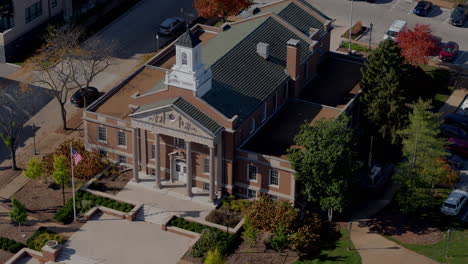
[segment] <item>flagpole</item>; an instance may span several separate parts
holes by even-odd
[[[74,162],[72,150],[73,150],[72,143],[70,143],[70,148],[71,166],[72,184],[72,188],[73,206],[74,220],[76,223],[76,213],[75,196],[74,177],[74,165],[73,167]]]

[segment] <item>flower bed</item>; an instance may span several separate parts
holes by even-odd
[[[0,248],[11,253],[15,253],[22,249],[25,245],[14,240],[8,238],[2,237],[0,237]]]
[[[251,204],[251,200],[241,199],[236,199],[236,197],[232,195],[222,200],[222,205],[219,209],[213,210],[206,216],[205,220],[219,225],[228,226],[233,229],[242,219],[246,210]]]
[[[44,227],[40,227],[27,241],[26,243],[28,247],[28,248],[40,251],[47,241],[52,240],[54,240],[61,244],[64,242],[64,238],[61,236],[50,231],[46,228]]]
[[[105,197],[98,196],[87,192],[81,191],[76,192],[76,205],[77,213],[85,213],[93,207],[97,205],[103,206],[109,208],[123,212],[127,213],[131,211],[134,207],[134,205],[118,201]],[[59,222],[65,224],[70,224],[73,220],[73,200],[69,199],[65,206],[58,211],[54,216],[54,219]]]
[[[97,179],[91,183],[88,187],[90,189],[110,194],[115,195],[123,189],[126,185],[133,177],[132,171],[121,166],[111,165],[109,169],[103,172],[102,176]]]

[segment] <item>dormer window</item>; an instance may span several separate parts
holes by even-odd
[[[181,55],[181,63],[182,65],[186,65],[188,64],[187,59],[187,53],[183,52]]]

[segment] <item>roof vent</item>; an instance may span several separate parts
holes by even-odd
[[[269,44],[261,42],[260,41],[257,45],[257,52],[262,58],[267,59],[268,59],[269,55]]]

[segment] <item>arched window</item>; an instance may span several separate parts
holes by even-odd
[[[181,61],[182,65],[187,65],[187,53],[183,52],[181,55]]]

